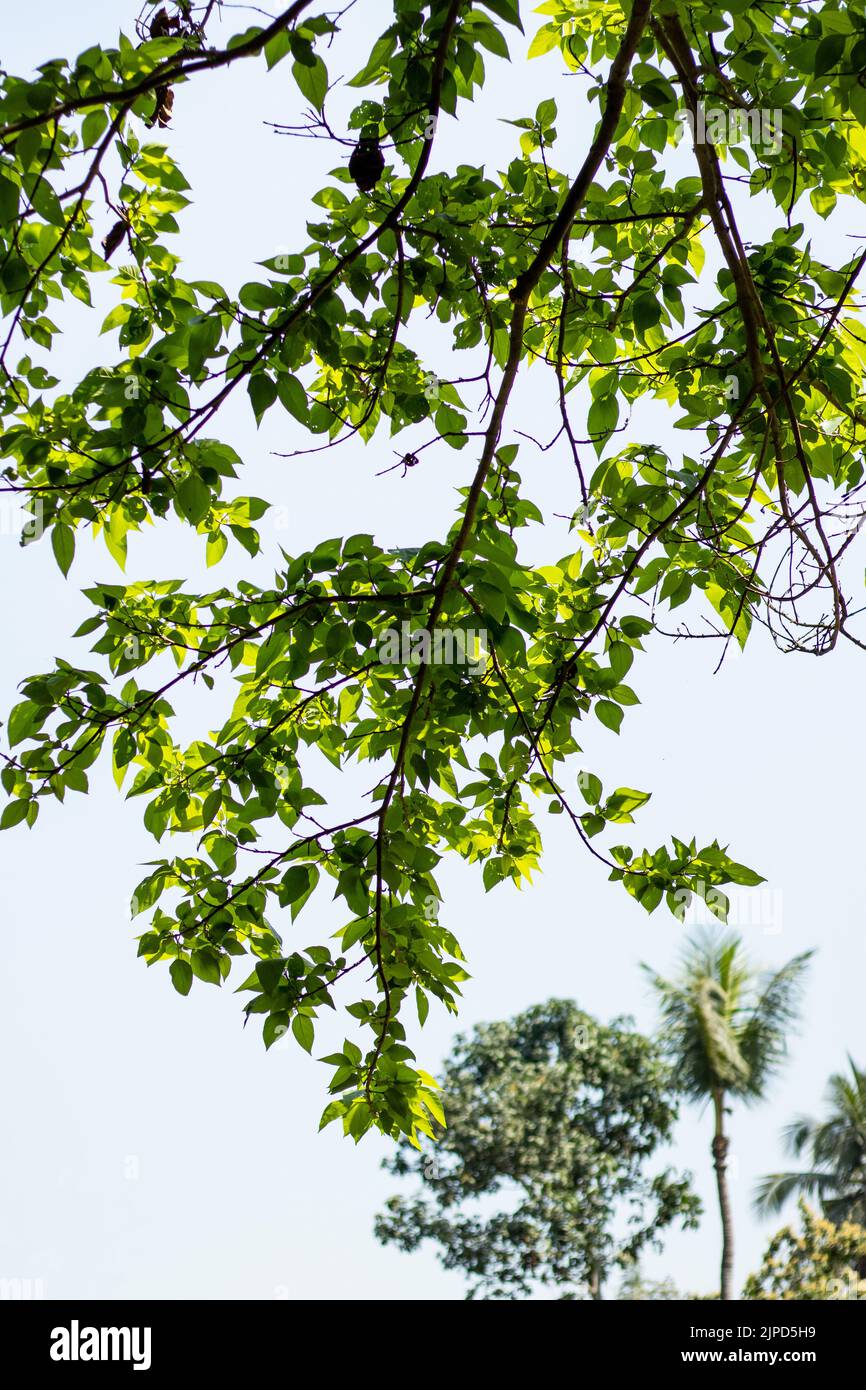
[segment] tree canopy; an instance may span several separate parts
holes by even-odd
[[[338,1119],[356,1140],[370,1127],[420,1143],[439,1117],[435,1085],[406,1045],[405,1007],[456,1006],[465,964],[434,874],[446,854],[477,864],[486,887],[527,881],[539,863],[542,814],[565,814],[586,850],[648,911],[708,895],[723,918],[725,885],[761,882],[722,846],[678,834],[659,847],[611,843],[650,795],[579,767],[582,723],[617,733],[635,702],[631,668],[679,607],[722,654],[763,623],[781,647],[822,652],[857,634],[842,567],[860,520],[864,337],[855,296],[866,250],[829,265],[815,252],[801,210],[828,220],[864,196],[866,29],[863,4],[546,0],[538,23],[513,0],[396,0],[359,70],[353,6],[339,14],[302,0],[232,36],[212,3],[145,5],[137,24],[72,58],[52,56],[31,76],[0,73],[0,397],[4,493],[28,507],[25,541],[48,540],[62,574],[73,577],[77,536],[95,530],[122,568],[130,535],[175,517],[197,532],[214,566],[233,542],[249,551],[252,578],[195,593],[186,581],[109,580],[86,590],[93,614],[77,630],[94,654],[26,676],[6,724],[1,827],[33,826],[46,799],[88,792],[88,771],[103,750],[163,851],[133,897],[145,919],[139,954],[185,994],[195,980],[219,985],[237,957],[252,957],[243,985],[269,1045],[288,1029],[309,1052],[322,1008],[344,1008],[355,1036],[333,1055],[327,1120]],[[237,293],[222,285],[216,238],[212,278],[187,280],[174,242],[191,191],[172,149],[172,126],[191,84],[247,63],[284,74],[296,93],[300,132],[321,140],[322,172],[303,245],[266,258]],[[300,449],[396,439],[405,472],[453,449],[465,467],[452,527],[415,548],[383,548],[370,533],[331,537],[325,509],[310,520],[310,545],[263,577],[253,566],[268,500],[243,494],[244,459],[219,436],[223,408],[245,397],[254,420],[283,411]],[[503,169],[439,159],[438,124],[484,103],[487,67],[509,57],[515,66],[513,158]],[[115,290],[102,353],[72,382],[53,377],[51,354],[69,307],[108,279]],[[565,555],[558,553],[525,476],[539,447],[567,459],[570,481],[561,508],[574,522]],[[571,76],[567,113],[552,98],[521,111],[521,65],[553,51]],[[294,919],[329,886],[345,904],[340,938],[308,943]],[[617,438],[660,400],[684,432],[682,451]],[[548,380],[550,427],[522,417],[515,384],[530,366]],[[314,753],[338,768],[366,766],[368,793],[324,791]],[[420,352],[418,329],[430,316],[449,338],[447,367]],[[358,95],[344,130],[327,115],[338,78]],[[195,687],[196,736],[178,729],[177,696]],[[758,198],[774,229],[750,243],[744,220]],[[564,123],[587,132],[580,153],[552,148]],[[411,641],[384,653],[395,628]],[[383,448],[360,465],[380,473]]]
[[[554,1000],[533,1007],[512,1020],[478,1026],[468,1038],[459,1038],[444,1069],[442,1097],[448,1120],[434,1151],[416,1154],[406,1142],[386,1164],[394,1174],[420,1177],[424,1196],[391,1198],[375,1223],[378,1238],[409,1252],[432,1239],[445,1268],[461,1270],[470,1280],[470,1296],[515,1298],[546,1284],[560,1289],[559,1298],[600,1297],[604,1283],[615,1268],[633,1270],[640,1254],[677,1220],[687,1228],[696,1226],[701,1204],[689,1187],[689,1176],[650,1168],[657,1148],[670,1141],[677,1112],[675,1077],[658,1045],[635,1031],[629,1019],[602,1025],[570,1001]]]
[[[866,1227],[845,1220],[838,1225],[820,1217],[801,1199],[799,1203],[803,1231],[798,1233],[793,1227],[784,1227],[771,1240],[760,1269],[750,1276],[744,1285],[743,1298],[759,1300],[858,1300],[866,1297],[866,1279],[862,1276],[866,1265]]]

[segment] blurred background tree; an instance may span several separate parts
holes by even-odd
[[[817,1215],[801,1197],[799,1205],[803,1226],[802,1233],[798,1235],[791,1226],[782,1229],[771,1239],[761,1268],[747,1279],[743,1292],[743,1298],[765,1300],[825,1300],[866,1298],[866,1279],[858,1272],[866,1267],[866,1227],[847,1221],[838,1225]]]
[[[859,1069],[849,1057],[850,1076],[838,1073],[831,1076],[827,1088],[828,1115],[823,1121],[801,1116],[784,1129],[783,1136],[787,1148],[795,1157],[807,1156],[811,1166],[804,1170],[770,1174],[759,1185],[755,1206],[761,1212],[777,1212],[791,1194],[818,1195],[824,1216],[832,1223],[852,1223],[866,1228],[866,1071]],[[866,1276],[866,1255],[865,1251],[857,1266],[860,1276]]]
[[[512,1298],[528,1295],[539,1286],[556,1286],[560,1299],[599,1298],[613,1269],[626,1268],[675,1221],[694,1228],[701,1209],[688,1176],[649,1167],[656,1150],[670,1140],[677,1113],[676,1080],[658,1044],[636,1032],[627,1018],[604,1026],[569,1001],[552,999],[506,1021],[482,1025],[457,1041],[443,1075],[443,1102],[448,1116],[448,1129],[438,1130],[435,1150],[418,1153],[405,1144],[384,1165],[397,1175],[415,1174],[422,1182],[422,1196],[390,1198],[374,1225],[379,1240],[413,1252],[427,1239],[437,1242],[443,1266],[463,1271],[470,1282],[467,1297]]]
[[[727,1174],[727,1163],[730,1140],[725,1125],[729,1099],[736,1097],[750,1103],[764,1098],[768,1084],[787,1054],[787,1037],[797,1015],[798,998],[811,951],[796,956],[776,972],[759,972],[747,958],[740,937],[727,934],[720,936],[709,929],[685,947],[679,977],[669,981],[649,972],[661,1005],[663,1045],[675,1065],[678,1080],[686,1095],[697,1103],[711,1102],[715,1121],[712,1145],[722,1227],[720,1298],[733,1299],[733,1224]]]
[[[673,1280],[669,1277],[662,1280],[647,1279],[637,1264],[624,1273],[619,1288],[617,1296],[619,1301],[680,1301],[689,1296],[679,1292]]]

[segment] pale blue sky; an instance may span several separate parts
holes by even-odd
[[[242,1031],[239,1000],[198,985],[186,1001],[173,992],[165,972],[138,963],[127,902],[154,845],[140,826],[140,806],[119,801],[105,767],[88,797],[45,808],[34,833],[20,828],[0,838],[0,892],[3,904],[0,980],[0,1096],[5,1130],[0,1154],[0,1277],[41,1279],[50,1297],[159,1297],[460,1299],[462,1279],[439,1268],[432,1250],[409,1257],[379,1246],[372,1237],[373,1213],[396,1184],[378,1168],[385,1144],[369,1137],[357,1148],[332,1129],[316,1135],[327,1071],[289,1045],[265,1054],[257,1030]],[[657,642],[633,672],[642,705],[628,712],[619,740],[596,724],[586,731],[586,760],[611,787],[626,784],[654,792],[629,841],[652,846],[674,834],[728,842],[734,855],[765,873],[781,923],[741,908],[753,954],[772,966],[816,944],[801,1035],[767,1105],[732,1117],[738,1281],[755,1265],[776,1223],[759,1223],[748,1209],[756,1177],[782,1163],[777,1131],[796,1111],[816,1112],[828,1073],[844,1066],[846,1050],[864,1060],[861,745],[863,657],[848,648],[824,660],[780,656],[760,640],[714,677],[711,644]],[[558,993],[604,1020],[628,1012],[647,1030],[656,1017],[637,963],[672,969],[684,932],[662,909],[649,919],[572,839],[562,818],[544,818],[545,869],[531,890],[482,892],[478,875],[459,865],[443,872],[446,919],[462,940],[471,972],[461,1024],[502,1017]],[[194,191],[179,241],[188,278],[211,276],[233,287],[254,276],[254,262],[304,243],[310,195],[344,156],[319,143],[279,140],[262,122],[297,120],[303,104],[285,65],[268,75],[253,61],[178,90],[169,142]],[[269,557],[338,533],[371,529],[382,543],[417,544],[445,524],[472,465],[471,451],[430,450],[423,468],[374,477],[393,460],[387,440],[290,463],[271,453],[304,445],[295,421],[274,411],[257,434],[245,401],[233,402],[221,427],[249,464],[240,486],[289,510],[286,530],[262,523]],[[84,663],[87,647],[68,638],[90,607],[77,592],[95,577],[118,581],[106,549],[85,542],[65,584],[44,545],[19,551],[4,514],[0,558],[5,597],[1,704],[9,709],[18,679],[49,666],[56,651]],[[552,56],[514,72],[494,60],[484,102],[440,123],[443,157],[504,168],[516,133],[496,118],[530,113],[550,93],[560,101],[558,167],[574,171],[584,151],[591,121],[574,78],[561,79]],[[103,0],[30,0],[5,19],[2,64],[13,72],[111,38],[120,19],[128,30],[137,5]],[[691,1289],[711,1289],[717,1278],[719,1236],[709,1155],[709,1115],[685,1111],[669,1161],[692,1170],[708,1210],[699,1233],[673,1234],[646,1269]],[[172,522],[130,543],[129,578],[183,576],[195,584],[204,576],[199,548]],[[116,355],[115,339],[96,339],[99,317],[75,306],[51,364],[64,378]],[[548,514],[568,510],[572,463],[555,450],[540,456],[525,447],[520,471]],[[521,392],[511,425],[546,437],[554,432],[548,386],[536,370]],[[435,1069],[451,1043],[454,1022],[434,1010],[420,1039],[419,1060]],[[379,34],[383,5],[360,3],[351,18],[353,64]],[[537,563],[551,563],[568,549],[565,526],[555,519],[528,544]],[[863,213],[820,228],[821,254],[843,256]],[[684,441],[659,409],[641,417],[641,429],[673,451]],[[269,563],[231,554],[216,575],[266,577]],[[316,903],[299,919],[305,944],[329,929],[330,908]],[[432,370],[450,371],[446,339],[429,336]],[[770,224],[754,206],[745,227],[756,240]],[[516,57],[527,41],[508,33]],[[862,548],[849,573],[854,593]]]

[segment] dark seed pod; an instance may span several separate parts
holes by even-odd
[[[174,95],[172,88],[168,86],[163,86],[156,89],[156,107],[153,115],[147,123],[150,128],[156,124],[163,128],[169,125],[173,109]]]
[[[366,193],[372,190],[379,181],[385,166],[385,160],[376,137],[365,137],[360,139],[351,156],[349,163],[349,172],[359,190]]]
[[[117,221],[108,233],[102,244],[103,250],[103,256],[105,260],[109,260],[114,251],[120,246],[128,230],[128,225],[126,221],[122,219]]]
[[[159,37],[168,36],[172,27],[172,23],[164,7],[157,12],[150,25],[150,37],[155,39]]]

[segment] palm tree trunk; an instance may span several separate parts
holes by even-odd
[[[727,1155],[730,1142],[724,1132],[724,1092],[718,1091],[713,1094],[715,1129],[712,1144],[712,1152],[717,1184],[722,1230],[722,1246],[720,1300],[732,1301],[733,1253],[733,1223],[729,1196],[727,1174]]]

